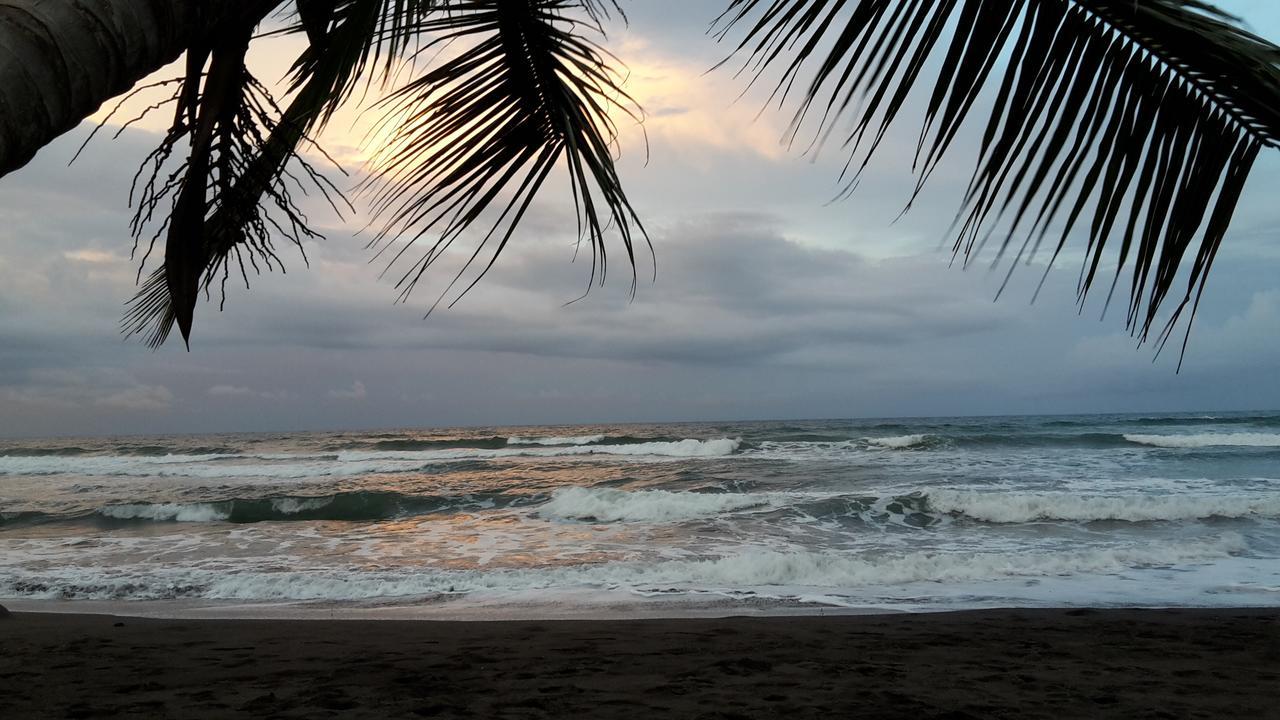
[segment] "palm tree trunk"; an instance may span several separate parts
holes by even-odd
[[[283,0],[0,0],[0,176],[25,165],[43,145],[75,126],[111,98],[125,92],[144,77],[179,57],[197,33],[206,37],[217,28],[216,18],[262,19]]]

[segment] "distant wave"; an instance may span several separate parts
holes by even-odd
[[[1087,497],[1069,493],[1030,493],[980,492],[934,489],[925,494],[928,509],[934,512],[962,515],[974,520],[995,523],[1023,523],[1041,521],[1113,521],[1141,522],[1158,521],[1184,521],[1213,518],[1280,517],[1280,494],[1237,496],[1199,495],[1132,495],[1113,497]]]
[[[475,448],[480,449],[493,449],[505,447],[507,443],[504,437],[492,436],[488,437],[419,439],[406,438],[384,439],[371,442],[351,442],[328,447],[332,450],[414,451],[422,450]]]
[[[892,586],[919,583],[991,581],[1009,578],[1107,574],[1154,567],[1170,567],[1214,561],[1248,549],[1242,536],[1227,532],[1220,536],[1195,541],[1075,551],[955,553],[909,552],[875,556],[827,551],[777,551],[758,549],[705,559],[590,564],[541,568],[454,570],[419,568],[403,571],[351,571],[221,572],[189,568],[55,568],[44,571],[13,573],[0,579],[0,597],[121,600],[195,598],[225,600],[361,600],[537,590],[619,590],[645,595],[706,591],[735,593],[744,591],[753,597],[793,598],[806,587],[831,589]]]
[[[16,457],[0,457],[0,475],[69,475],[147,477],[186,477],[227,480],[253,478],[298,479],[311,477],[340,476],[401,472],[420,469],[424,463],[338,463],[339,455],[266,454],[262,455],[172,455],[144,457],[89,455],[71,457],[28,456]]]
[[[919,433],[891,436],[868,436],[856,440],[828,438],[806,442],[798,440],[768,440],[745,446],[747,450],[758,449],[781,458],[789,452],[802,456],[808,451],[856,453],[860,450],[909,450],[914,451],[1019,448],[1075,448],[1086,450],[1132,449],[1136,446],[1175,448],[1248,447],[1280,448],[1280,433],[1213,433],[1170,435],[1094,432],[984,432],[980,433]]]
[[[1145,445],[1166,448],[1247,447],[1280,447],[1280,433],[1202,433],[1198,434],[1172,435],[1125,434],[1124,438],[1129,442]]]
[[[607,438],[603,433],[593,435],[571,436],[528,437],[514,436],[506,440],[506,445],[570,446],[577,446],[601,443]]]
[[[92,452],[93,451],[77,446],[43,447],[27,447],[20,446],[0,449],[0,457],[36,457],[59,456],[76,456]]]
[[[521,436],[437,437],[429,438],[385,437],[373,440],[357,440],[327,445],[325,449],[329,451],[364,451],[377,452],[451,450],[497,450],[516,447],[531,446],[553,447],[564,446],[640,444],[646,443],[679,441],[679,438],[640,438],[622,435],[591,434],[575,436]]]
[[[741,439],[720,438],[707,440],[689,439],[675,441],[645,442],[622,444],[594,444],[559,446],[532,445],[490,450],[466,450],[403,452],[345,452],[339,454],[339,461],[401,460],[430,461],[446,459],[533,457],[564,457],[590,455],[649,456],[680,458],[721,457],[733,454],[741,445]]]
[[[221,456],[236,456],[241,454],[244,450],[231,446],[201,446],[177,447],[165,445],[130,444],[116,445],[111,451],[115,454],[130,456],[157,457],[198,457]]]
[[[527,457],[564,457],[602,455],[672,458],[714,458],[732,455],[741,445],[740,439],[723,438],[710,440],[689,439],[670,441],[556,446],[542,444],[495,448],[460,447],[419,450],[352,450],[326,454],[279,454],[124,456],[106,455],[52,456],[0,456],[0,475],[52,475],[67,474],[115,476],[223,478],[227,479],[259,477],[289,479],[315,477],[389,474],[426,471],[429,466],[467,461]]]
[[[1234,425],[1243,424],[1267,426],[1273,426],[1280,425],[1280,415],[1247,415],[1221,416],[1205,415],[1201,416],[1143,417],[1138,419],[1134,422],[1146,425],[1161,426],[1212,425]]]
[[[148,458],[175,458],[177,462],[188,461],[194,458],[223,457],[234,457],[242,452],[239,448],[224,446],[206,446],[178,447],[154,445],[124,444],[110,447],[110,452],[117,456]],[[100,451],[78,446],[18,446],[14,447],[0,448],[0,458],[43,457],[73,457],[91,455]]]

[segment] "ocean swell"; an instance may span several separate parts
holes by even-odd
[[[107,505],[87,514],[81,513],[67,516],[28,514],[12,521],[28,523],[91,519],[101,522],[184,522],[196,523],[219,522],[242,523],[300,521],[329,521],[368,522],[424,515],[474,511],[517,506],[541,501],[545,496],[496,493],[477,493],[453,496],[412,495],[386,491],[355,491],[322,496],[286,496],[255,498],[236,498],[216,501],[181,503],[132,503]]]

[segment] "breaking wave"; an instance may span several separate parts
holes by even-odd
[[[733,454],[741,444],[741,440],[724,438],[707,440],[687,439],[676,441],[650,442],[623,444],[585,444],[551,447],[538,445],[492,450],[461,450],[381,453],[349,452],[339,453],[338,460],[344,462],[380,460],[419,461],[424,462],[476,458],[548,457],[564,457],[592,455],[646,456],[680,458],[723,457]]]
[[[911,435],[871,438],[864,438],[864,442],[872,446],[887,449],[905,449],[925,446],[931,442],[932,436],[924,434],[911,434]]]
[[[605,441],[607,435],[601,434],[593,435],[571,436],[529,437],[514,436],[507,439],[505,444],[512,445],[566,446],[577,446],[601,443]]]
[[[1250,447],[1280,447],[1280,434],[1274,433],[1202,433],[1198,434],[1172,435],[1125,434],[1123,438],[1133,443],[1164,448]]]
[[[989,492],[939,489],[902,494],[864,495],[834,492],[769,492],[751,493],[620,489],[576,486],[557,489],[549,495],[487,492],[448,496],[406,494],[389,491],[350,491],[321,496],[290,495],[208,501],[111,504],[94,509],[55,514],[25,511],[0,513],[0,527],[58,522],[154,522],[377,521],[425,515],[525,507],[544,520],[603,523],[670,523],[748,513],[785,513],[801,521],[853,522],[926,528],[958,520],[997,524],[1048,522],[1167,522],[1205,520],[1215,518],[1280,518],[1280,492],[1242,496],[1197,494],[1090,496],[1058,492],[1036,493]]]
[[[626,491],[608,488],[571,487],[555,491],[551,499],[537,509],[538,515],[548,518],[605,522],[629,521],[646,522],[665,522],[709,516],[751,508],[767,507],[784,501],[785,495],[722,493],[676,492],[660,490]]]
[[[356,491],[323,496],[285,496],[258,498],[237,498],[217,501],[182,503],[135,503],[107,505],[92,511],[57,515],[33,512],[17,513],[0,516],[0,526],[63,521],[128,522],[250,523],[274,521],[376,521],[423,515],[475,511],[531,504],[543,500],[546,496],[493,493],[478,493],[455,496],[410,495],[386,491]]]
[[[61,474],[215,478],[298,478],[400,473],[422,471],[429,465],[459,461],[530,457],[565,457],[595,455],[678,458],[712,458],[732,455],[742,445],[740,440],[727,438],[605,444],[560,444],[551,442],[571,438],[537,438],[525,445],[491,448],[472,447],[393,450],[351,450],[327,454],[172,454],[147,456],[91,455],[0,455],[0,475],[57,475]],[[595,442],[595,435],[571,439]]]

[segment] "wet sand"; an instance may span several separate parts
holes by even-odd
[[[1280,718],[1280,609],[1229,610],[1004,610],[913,615],[519,622],[167,620],[18,612],[0,619],[0,716],[7,718],[260,718],[327,718],[450,717],[491,718],[949,718]]]

